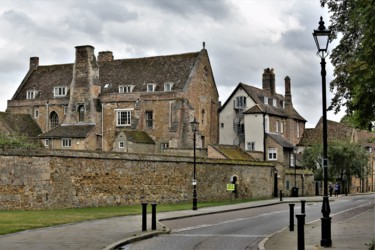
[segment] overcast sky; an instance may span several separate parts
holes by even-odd
[[[209,55],[220,97],[220,101],[224,102],[237,85],[241,82],[261,88],[263,69],[273,67],[276,75],[276,91],[284,95],[284,77],[289,76],[291,80],[293,103],[296,109],[307,121],[306,127],[314,127],[322,114],[320,59],[316,54],[316,49],[311,32],[317,28],[320,16],[328,23],[329,17],[327,10],[320,7],[319,0],[101,0],[32,0],[0,0],[0,111],[5,111],[7,102],[11,98],[27,72],[29,65],[29,58],[35,56],[39,57],[40,65],[74,63],[76,45],[91,45],[95,47],[95,52],[109,50],[113,52],[115,59],[133,58],[194,52],[202,49],[202,42],[205,41]],[[327,62],[327,86],[332,77],[333,67]],[[343,117],[329,112],[328,119],[338,121]],[[328,92],[328,104],[333,94]]]

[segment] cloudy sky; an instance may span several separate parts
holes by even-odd
[[[313,127],[322,115],[321,104],[321,91],[320,58],[316,56],[316,49],[311,32],[317,28],[320,15],[328,22],[329,16],[326,9],[321,8],[318,0],[58,0],[0,0],[0,111],[5,111],[7,102],[11,98],[27,72],[30,57],[39,56],[40,65],[74,63],[75,46],[88,44],[95,47],[95,52],[109,50],[113,52],[115,59],[134,58],[158,55],[166,55],[200,51],[204,40],[209,54],[220,96],[220,100],[224,102],[240,81],[261,88],[262,76],[264,68],[275,68],[277,93],[284,94],[284,78],[288,75],[291,79],[293,103],[298,112],[307,120],[307,127]],[[332,67],[328,62],[327,69],[327,84],[332,78]],[[342,116],[328,112],[328,119],[339,121]],[[328,102],[333,95],[328,91]]]

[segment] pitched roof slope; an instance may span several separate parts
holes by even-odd
[[[40,135],[39,138],[43,138],[47,139],[52,138],[85,138],[90,131],[95,127],[95,125],[79,124],[75,124],[73,125],[61,125],[45,133]]]
[[[200,54],[207,51],[204,48],[202,51],[182,54],[131,59],[121,59],[109,61],[98,62],[99,66],[99,84],[102,86],[108,84],[107,93],[118,93],[118,89],[119,85],[134,85],[133,92],[141,91],[145,92],[147,83],[157,84],[155,91],[160,91],[164,90],[164,82],[172,82],[173,86],[172,90],[183,90],[183,89]],[[17,100],[26,99],[26,92],[29,90],[37,90],[38,94],[35,99],[44,100],[53,99],[53,87],[62,86],[69,87],[72,81],[74,63],[66,64],[39,66],[35,69],[30,70],[19,88],[11,100]],[[69,98],[69,94],[64,98]]]
[[[254,159],[253,157],[248,154],[239,147],[234,145],[210,145],[214,148],[220,153],[227,159],[238,160],[248,160],[253,161]]]
[[[32,118],[30,115],[26,114],[13,114],[2,112],[0,112],[0,133],[6,134],[21,135],[26,136],[31,138],[35,138],[42,132],[37,124]]]

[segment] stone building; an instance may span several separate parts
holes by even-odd
[[[75,63],[54,65],[39,65],[39,57],[30,57],[30,68],[13,97],[8,103],[6,112],[12,114],[30,114],[43,132],[39,137],[46,147],[58,149],[96,150],[126,152],[159,152],[167,148],[185,149],[192,147],[193,142],[190,122],[195,118],[200,122],[197,140],[198,147],[205,148],[209,143],[218,144],[218,94],[207,51],[205,48],[198,52],[174,55],[129,59],[114,59],[113,53],[109,51],[100,52],[96,58],[93,45],[76,46]]]

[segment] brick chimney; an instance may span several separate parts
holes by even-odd
[[[292,103],[291,86],[290,78],[291,77],[287,76],[285,78],[285,109],[287,110],[291,110],[293,105]]]
[[[70,93],[70,98],[65,123],[69,124],[80,123],[95,123],[96,119],[95,103],[94,99],[97,98],[100,92],[99,79],[99,70],[94,51],[94,47],[90,45],[76,46],[76,56],[73,68],[73,76],[69,91]]]
[[[113,53],[110,51],[101,51],[100,53],[99,51],[98,58],[98,62],[106,62],[113,61],[114,57],[113,58]]]
[[[275,93],[275,77],[274,70],[269,68],[265,68],[264,71],[262,78],[262,86],[263,90],[267,91],[272,95],[276,94]]]
[[[30,63],[29,67],[30,71],[32,69],[37,69],[37,68],[39,65],[39,57],[30,57]]]

